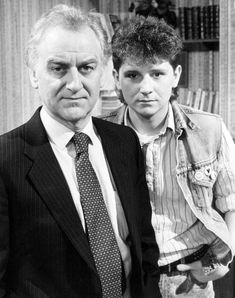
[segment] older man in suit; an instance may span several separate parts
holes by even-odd
[[[33,28],[27,48],[27,60],[32,86],[37,89],[43,104],[26,124],[0,137],[0,297],[46,298],[101,297],[109,298],[122,297],[158,297],[158,251],[150,221],[151,214],[141,151],[134,130],[91,117],[91,112],[99,96],[100,85],[107,48],[105,34],[93,14],[86,15],[77,8],[59,5],[43,15]]]

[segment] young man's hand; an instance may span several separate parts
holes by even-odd
[[[198,261],[188,264],[183,264],[177,265],[177,270],[183,272],[187,272],[187,276],[184,282],[181,284],[179,286],[176,290],[176,294],[178,295],[184,293],[188,293],[193,287],[195,285],[199,286],[202,289],[206,288],[207,284],[208,281],[215,280],[221,278],[229,271],[228,267],[221,264],[215,264],[208,266],[207,267],[202,265],[202,261]]]
[[[198,281],[202,283],[205,283],[211,280],[215,280],[221,278],[229,271],[228,267],[221,264],[211,264],[207,266],[203,266],[202,261],[198,261],[188,264],[183,264],[177,265],[177,270],[181,271],[190,271],[191,275]]]

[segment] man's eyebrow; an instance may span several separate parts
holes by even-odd
[[[50,58],[47,60],[47,64],[53,64],[54,63],[59,64],[63,64],[67,65],[70,63],[64,59],[60,58],[56,58],[52,57],[54,58]]]
[[[134,69],[127,69],[129,70],[124,70],[123,73],[125,74],[134,73],[138,73],[141,71]]]
[[[88,58],[87,58],[79,62],[79,64],[83,64],[96,63],[98,62],[98,58],[96,57],[90,57]]]
[[[53,64],[70,65],[71,63],[68,59],[64,58],[54,57],[50,57],[49,59],[48,57],[47,63],[48,65]],[[98,63],[98,58],[96,57],[87,57],[89,58],[84,58],[86,59],[80,61],[76,63],[77,66],[93,63]]]

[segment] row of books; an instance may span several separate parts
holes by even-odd
[[[185,0],[179,0],[178,15],[179,31],[181,36],[183,40],[196,40],[215,39],[219,39],[219,5],[218,0],[200,1],[192,1],[185,5]]]
[[[181,104],[189,106],[203,111],[212,113],[219,114],[219,91],[205,90],[199,88],[195,91],[190,90],[187,88],[179,88],[179,97],[178,102]]]
[[[181,87],[186,87],[192,90],[196,90],[199,88],[206,90],[219,90],[219,73],[220,75],[219,66],[219,50],[210,50],[208,51],[192,51],[186,52],[187,57],[186,58],[186,65],[181,65],[183,66],[182,75],[187,76],[187,84],[182,85]]]
[[[102,90],[100,95],[101,99],[101,114],[108,114],[108,113],[113,111],[120,107],[122,104],[118,98],[118,97],[115,91],[113,90]]]

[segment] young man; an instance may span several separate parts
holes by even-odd
[[[0,137],[0,297],[45,298],[71,298],[152,297],[160,297],[157,285],[159,278],[157,261],[158,251],[151,223],[151,210],[146,182],[141,150],[138,139],[133,130],[91,117],[91,112],[99,96],[101,78],[107,49],[106,39],[103,31],[93,14],[86,15],[77,8],[59,5],[42,16],[34,26],[27,48],[27,58],[32,86],[37,89],[42,101],[42,105],[27,123]],[[153,288],[147,287],[148,283],[154,278]]]
[[[195,110],[178,104],[177,99],[176,88],[181,74],[181,66],[177,64],[176,59],[182,48],[182,42],[175,30],[164,22],[152,17],[146,18],[135,18],[126,23],[115,33],[112,42],[114,73],[117,88],[124,105],[104,118],[107,120],[131,127],[138,135],[145,158],[146,168],[146,176],[152,208],[152,222],[160,252],[159,264],[161,276],[159,285],[163,297],[214,297],[212,281],[224,276],[228,271],[228,266],[232,259],[235,247],[235,146],[226,128],[219,116]]]

